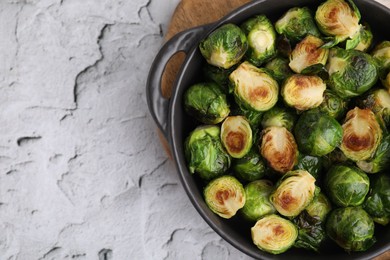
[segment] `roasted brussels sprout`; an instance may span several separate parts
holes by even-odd
[[[317,218],[311,217],[305,210],[300,215],[292,220],[297,225],[298,229],[298,236],[295,242],[294,247],[307,249],[317,252],[326,238],[325,229],[323,223]]]
[[[325,220],[328,214],[332,209],[331,203],[325,195],[325,194],[321,192],[320,191],[318,195],[314,197],[313,201],[307,206],[305,210],[308,215],[313,218],[317,219],[322,222]]]
[[[207,38],[200,42],[199,47],[201,53],[208,63],[221,68],[228,69],[239,62],[244,55],[248,48],[248,41],[244,33],[237,25],[231,24],[225,24],[218,28],[210,34]]]
[[[332,91],[327,89],[325,91],[323,96],[324,98],[323,102],[319,105],[319,110],[338,120],[342,118],[345,114],[347,111],[348,106],[348,102],[345,100],[341,98]]]
[[[317,76],[311,76],[305,75],[295,74],[290,77],[286,79],[281,89],[281,94],[284,100],[287,105],[295,108],[298,110],[302,111],[317,107],[323,102],[323,94],[326,88],[325,84],[321,78]]]
[[[246,185],[245,187],[246,201],[244,206],[241,210],[242,214],[246,220],[255,222],[260,218],[266,215],[270,214],[275,213],[275,209],[269,199],[269,196],[273,189],[273,185],[271,181],[267,180],[257,180]]]
[[[267,128],[263,130],[261,143],[260,148],[260,152],[263,157],[268,163],[270,167],[276,171],[281,173],[285,173],[293,169],[294,165],[297,163],[298,155],[298,151],[296,143],[293,135],[284,127],[273,126]]]
[[[202,66],[202,71],[203,75],[205,78],[218,84],[221,88],[226,94],[229,92],[229,77],[230,73],[234,70],[236,66],[232,66],[231,68],[227,69],[220,68],[206,63],[206,64]]]
[[[265,67],[273,77],[273,78],[277,80],[280,85],[287,77],[293,75],[293,71],[290,69],[289,64],[289,60],[285,58],[280,57],[276,57],[270,61],[265,65]]]
[[[381,142],[378,146],[376,150],[372,159],[365,161],[359,161],[356,163],[359,168],[368,173],[376,173],[381,171],[388,170],[390,167],[390,136],[389,134],[384,137],[383,137]]]
[[[330,48],[347,39],[354,39],[354,37],[358,37],[361,26],[359,23],[361,17],[359,11],[352,1],[353,0],[349,0],[348,3],[342,0],[327,0],[318,7],[315,15],[315,19],[319,28],[325,35],[334,37],[334,39],[323,46]],[[355,42],[355,46],[349,46],[354,48],[359,42]]]
[[[262,15],[257,15],[244,22],[241,26],[241,28],[247,36],[249,47],[246,53],[247,60],[256,65],[259,66],[276,55],[276,48],[275,44],[276,38],[276,34],[272,24],[270,20],[266,16]]]
[[[274,106],[274,107],[264,113],[261,123],[262,127],[265,128],[273,126],[277,126],[284,127],[289,131],[292,131],[295,122],[297,118],[295,114],[291,111],[285,108]]]
[[[261,179],[265,174],[267,169],[264,161],[260,154],[252,149],[245,156],[239,159],[234,159],[232,162],[232,169],[236,177],[241,181],[250,182]]]
[[[255,225],[251,229],[252,239],[255,245],[260,249],[267,252],[274,254],[279,254],[284,252],[290,248],[294,243],[298,235],[298,231],[296,227],[292,222],[277,215],[273,214],[264,217],[257,221]]]
[[[376,119],[375,115],[371,110],[367,109],[361,109],[357,107],[348,112],[345,119],[343,126],[342,124],[343,132],[342,142],[339,148],[342,150],[346,157],[354,161],[361,161],[370,159],[373,155],[376,150],[382,139],[382,131],[380,126]]]
[[[193,85],[187,89],[184,95],[184,107],[186,112],[190,115],[194,117],[201,122],[205,124],[216,124],[222,121],[229,115],[230,111],[229,105],[227,101],[226,96],[222,91],[217,84],[213,83],[199,83]]]
[[[222,143],[227,151],[231,157],[236,158],[242,158],[246,154],[247,154],[252,146],[252,131],[250,126],[248,122],[245,117],[241,116],[228,116],[224,121],[221,126],[221,137]]]
[[[320,48],[324,43],[321,39],[312,35],[307,35],[302,41],[297,44],[292,52],[290,57],[290,61],[289,65],[292,70],[297,73],[307,74],[316,73],[324,68],[328,58],[329,50],[324,48]]]
[[[276,210],[282,215],[288,217],[294,217],[300,214],[313,200],[316,188],[315,183],[315,178],[308,172],[304,170],[295,170],[289,172],[282,176],[276,185],[276,189],[271,193],[270,199]]]
[[[309,155],[316,156],[322,156],[327,154],[331,152],[341,143],[343,134],[343,130],[340,124],[333,118],[314,109],[305,112],[301,115],[296,124],[294,131],[299,150],[304,153]]]
[[[371,247],[376,241],[374,234],[374,223],[372,219],[365,210],[360,207],[346,207],[336,209],[331,212],[326,223],[326,230],[329,237],[333,240],[341,247],[348,252],[353,251],[364,251]]]
[[[309,155],[299,154],[298,158],[298,162],[294,169],[299,169],[308,171],[315,179],[318,179],[322,170],[323,165],[323,161],[322,157],[311,156]]]
[[[241,183],[235,178],[231,176],[226,175],[215,179],[208,183],[204,190],[204,195],[206,203],[210,209],[212,211],[221,217],[228,219],[234,216],[240,208],[241,209],[244,205],[246,200],[245,191]]]
[[[390,41],[383,41],[376,46],[372,52],[372,56],[378,60],[380,67],[382,71],[389,70],[390,68]]]
[[[329,74],[329,79],[328,81],[330,88],[334,90],[340,97],[345,99],[361,95],[372,87],[378,81],[378,74],[376,62],[372,56],[363,52],[355,50],[346,50],[336,47],[330,50],[328,61],[326,67]]]
[[[372,110],[377,117],[378,121],[386,128],[386,126],[390,126],[390,94],[387,90],[383,89],[376,89],[374,90],[369,92],[364,98],[360,100],[359,104],[361,108],[364,108]]]
[[[280,34],[282,34],[287,37],[290,41],[294,42],[298,42],[302,40],[306,36],[310,34],[311,35],[319,37],[320,33],[316,25],[311,13],[310,9],[306,7],[295,7],[288,10],[280,19],[276,21],[275,26],[276,31]]]
[[[200,126],[191,132],[185,143],[185,155],[190,173],[198,173],[201,178],[205,180],[209,180],[224,174],[231,164],[231,159],[229,155],[225,150],[220,140],[220,128],[217,126],[212,126],[208,125],[206,126]]]
[[[368,50],[372,43],[373,39],[373,35],[369,26],[367,24],[363,26],[362,26],[359,32],[359,37],[355,37],[358,42],[357,46],[356,43],[347,41],[346,48],[347,49],[353,49],[365,52],[366,51]],[[351,47],[354,46],[356,47]]]
[[[324,183],[325,188],[328,195],[332,202],[338,206],[344,207],[351,206],[358,206],[362,204],[369,190],[370,182],[367,174],[360,169],[354,166],[342,165],[335,165],[327,172]]]
[[[379,224],[388,224],[383,221],[390,218],[390,177],[384,173],[377,176],[375,176],[370,194],[368,195],[366,200],[364,203],[363,207],[370,216],[374,218],[374,221],[379,220]]]
[[[278,100],[279,87],[277,82],[262,69],[260,69],[248,62],[243,62],[230,74],[229,78],[234,89],[234,96],[237,104],[247,109],[258,111],[264,111],[268,110],[274,106]]]
[[[382,80],[381,78],[382,85],[386,88],[389,93],[390,93],[390,70],[385,76]]]

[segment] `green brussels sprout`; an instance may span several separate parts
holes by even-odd
[[[298,236],[295,242],[294,247],[308,249],[317,252],[326,238],[325,229],[322,222],[317,218],[311,216],[304,210],[299,216],[293,219],[294,224],[298,226]]]
[[[332,91],[327,89],[326,89],[323,96],[324,99],[322,103],[320,104],[319,109],[321,112],[325,113],[334,118],[338,120],[342,118],[345,114],[347,111],[348,106],[348,102],[345,100],[341,98]]]
[[[376,173],[381,171],[388,170],[390,167],[390,134],[389,134],[382,138],[382,141],[378,146],[374,154],[373,158],[367,161],[359,161],[356,163],[359,168],[368,173]]]
[[[221,137],[222,143],[227,151],[231,157],[236,158],[241,158],[248,153],[252,146],[252,131],[248,121],[247,121],[245,117],[241,116],[228,116],[224,121],[221,126]]]
[[[262,157],[255,151],[252,148],[244,157],[237,159],[232,160],[232,169],[235,175],[238,179],[246,182],[250,182],[261,179],[265,174],[267,169],[264,161]]]
[[[372,218],[374,222],[379,224],[385,226],[390,222],[390,217],[376,218],[374,217]]]
[[[323,222],[326,218],[328,214],[332,209],[331,203],[325,195],[325,194],[321,192],[320,191],[318,195],[314,197],[313,201],[307,206],[305,210],[308,215],[313,218],[317,219],[321,222]]]
[[[306,7],[295,7],[288,10],[282,17],[277,20],[275,24],[275,28],[278,33],[286,36],[290,41],[294,42],[298,42],[302,40],[306,36],[310,34],[311,35],[319,37],[321,36],[319,31],[316,25],[312,15],[310,9]]]
[[[204,195],[206,203],[211,211],[223,218],[229,219],[235,215],[239,209],[241,209],[244,205],[246,200],[245,191],[243,186],[237,179],[232,176],[227,176],[227,175],[215,179],[208,183],[204,190]]]
[[[372,110],[377,117],[378,121],[386,128],[386,126],[390,126],[390,94],[387,90],[383,89],[376,89],[374,90],[369,92],[365,97],[360,100],[359,105],[362,108],[364,108]]]
[[[346,157],[354,161],[361,161],[366,160],[371,158],[375,152],[382,139],[382,131],[380,126],[376,119],[375,115],[371,110],[367,109],[361,109],[356,107],[347,113],[344,123],[342,126],[343,132],[342,142],[340,146],[341,151],[345,154]]]
[[[328,195],[332,202],[338,206],[344,207],[351,206],[358,206],[363,203],[365,198],[369,191],[370,182],[367,174],[360,169],[354,166],[342,165],[333,165],[327,173],[324,182],[324,186]]]
[[[270,20],[266,16],[262,15],[257,15],[244,22],[241,26],[241,28],[246,35],[248,40],[249,47],[246,53],[247,60],[256,65],[259,66],[276,55],[276,47],[275,43],[276,39],[276,34],[272,24]]]
[[[206,64],[202,66],[202,72],[205,78],[218,84],[226,94],[228,93],[229,89],[229,77],[230,73],[234,70],[236,66],[232,66],[231,68],[227,69],[220,68],[206,63]]]
[[[355,50],[345,50],[335,47],[330,50],[328,62],[326,66],[329,74],[329,78],[328,82],[331,89],[335,91],[337,95],[344,99],[358,96],[369,90],[378,80],[378,74],[376,62],[372,56],[363,52]]]
[[[332,47],[348,39],[353,39],[359,36],[359,33],[361,26],[359,23],[361,17],[359,11],[353,2],[349,0],[348,3],[342,0],[327,0],[319,6],[316,11],[315,17],[318,27],[325,35],[333,37],[333,39],[323,46],[328,48]],[[353,48],[358,44],[355,40],[355,46],[349,46]]]
[[[382,71],[389,70],[390,68],[390,41],[383,41],[376,46],[372,52],[372,56],[378,60],[379,64],[380,67]]]
[[[372,183],[372,188],[363,205],[363,207],[370,216],[374,218],[374,222],[377,219],[381,225],[386,225],[385,220],[390,218],[390,177],[384,173],[374,177],[376,177]]]
[[[276,171],[281,173],[285,173],[293,169],[294,165],[297,163],[298,155],[298,151],[296,143],[293,135],[284,127],[273,126],[267,128],[263,130],[262,134],[262,138],[260,148],[260,152],[263,157],[267,162],[270,167]]]
[[[328,58],[329,50],[324,48],[320,48],[324,43],[321,39],[317,37],[312,35],[308,35],[301,41],[296,45],[290,56],[290,61],[289,65],[292,70],[297,73],[308,74],[315,73],[323,69],[326,63]]]
[[[238,66],[237,69],[232,72],[229,77],[231,83],[234,89],[234,96],[237,104],[244,108],[251,110],[259,111],[259,112],[268,110],[274,106],[278,100],[279,87],[277,82],[262,69],[256,67],[250,63],[245,61]]]
[[[203,180],[209,180],[224,174],[230,166],[231,162],[231,159],[228,153],[224,149],[220,139],[220,128],[217,126],[206,125],[208,126],[200,126],[193,130],[187,138],[185,142],[185,155],[190,173],[197,173]]]
[[[318,179],[322,170],[323,165],[323,161],[322,157],[313,156],[301,154],[299,154],[298,158],[298,162],[294,169],[299,169],[308,171],[315,179]]]
[[[348,252],[353,251],[364,251],[371,247],[376,241],[374,234],[375,225],[372,219],[362,207],[346,207],[344,208],[337,208],[331,212],[326,223],[326,230],[329,237],[333,240],[341,247]]]
[[[277,211],[282,215],[288,217],[294,217],[300,214],[312,201],[314,197],[316,189],[315,182],[315,178],[308,172],[304,170],[295,170],[289,172],[282,176],[276,185],[276,189],[272,193],[270,196],[270,200],[274,206]]]
[[[359,37],[356,37],[357,42],[358,41],[357,45],[353,41],[353,43],[347,41],[346,49],[353,49],[365,52],[368,50],[372,43],[373,39],[373,35],[370,28],[366,23],[364,26],[362,26],[359,32]],[[355,45],[356,45],[355,47],[351,47]]]
[[[281,94],[284,100],[287,105],[295,108],[300,111],[304,111],[313,108],[318,107],[323,101],[323,94],[326,88],[325,84],[321,78],[317,76],[313,76],[297,74],[294,74],[285,80],[282,86],[281,90]]]
[[[292,247],[298,236],[298,231],[296,227],[292,222],[277,215],[273,214],[264,217],[257,221],[255,225],[251,228],[251,232],[253,243],[261,250],[273,254],[278,254],[282,253],[286,251],[291,247]]]
[[[340,124],[333,118],[326,114],[321,113],[317,110],[310,110],[303,113],[298,120],[294,129],[295,135],[299,150],[304,153],[309,155],[316,156],[323,156],[331,152],[341,143],[343,134],[343,130]]]
[[[280,85],[287,77],[293,75],[293,73],[288,64],[289,64],[289,60],[285,58],[279,57],[277,57],[266,63],[265,67],[273,77],[273,78],[277,80]]]
[[[207,38],[200,42],[199,47],[201,53],[208,63],[221,68],[228,69],[239,62],[244,55],[248,48],[248,41],[243,31],[237,26],[233,24],[225,24],[213,31]]]
[[[291,111],[285,108],[274,106],[274,107],[264,113],[261,123],[262,127],[265,128],[273,126],[277,126],[284,127],[289,131],[292,131],[295,122],[297,118],[295,114]]]
[[[271,181],[267,180],[257,180],[252,182],[251,182],[245,186],[246,201],[244,207],[240,210],[242,214],[246,220],[255,222],[260,218],[266,215],[275,213],[275,209],[269,199],[269,196],[273,189],[273,185]]]
[[[230,112],[229,105],[227,101],[226,96],[222,91],[217,84],[213,83],[199,83],[193,85],[188,88],[184,94],[184,107],[186,112],[201,122],[205,124],[216,124],[224,120],[228,116]]]

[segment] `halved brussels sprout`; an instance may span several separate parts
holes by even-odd
[[[374,230],[375,226],[373,221],[371,217],[367,213],[367,212],[360,207],[346,207],[344,208],[337,208],[331,212],[326,223],[326,230],[329,237],[333,240],[341,247],[348,252],[353,251],[364,251],[371,247],[376,241],[374,234]]]
[[[367,109],[361,109],[357,107],[351,110],[347,113],[343,126],[342,124],[343,132],[342,142],[339,148],[342,150],[346,157],[354,161],[361,161],[370,159],[373,155],[376,150],[382,139],[382,131],[380,126],[376,119],[375,115],[371,110]]]
[[[247,153],[245,156],[239,159],[234,159],[232,162],[232,169],[235,175],[238,179],[246,182],[250,182],[261,179],[265,174],[267,169],[264,161],[262,157],[256,152],[253,149]]]
[[[298,235],[298,231],[296,227],[292,222],[277,215],[272,214],[264,217],[257,221],[255,225],[251,229],[252,239],[255,245],[261,250],[274,254],[279,254],[284,252],[288,250],[294,243]]]
[[[262,127],[265,128],[273,126],[277,126],[284,127],[289,131],[292,131],[295,122],[297,118],[295,114],[291,111],[285,108],[274,106],[274,107],[264,113],[261,123]]]
[[[200,126],[193,130],[185,141],[185,155],[188,165],[190,173],[198,173],[201,178],[205,180],[209,180],[224,174],[231,164],[231,159],[229,155],[224,149],[220,139],[220,128],[217,126]]]
[[[282,176],[276,185],[276,188],[270,196],[270,200],[276,209],[281,215],[289,217],[294,217],[300,214],[313,200],[316,188],[315,183],[315,178],[308,172],[304,170],[295,170],[289,172]]]
[[[348,3],[342,0],[327,0],[318,7],[315,15],[315,19],[319,28],[325,35],[334,37],[335,38],[324,46],[330,48],[347,39],[353,39],[354,37],[358,37],[361,26],[359,23],[361,17],[359,11],[351,0],[348,1]],[[355,46],[351,47],[354,48]]]
[[[297,165],[293,168],[295,169],[299,169],[308,171],[315,179],[318,179],[322,170],[323,165],[323,161],[322,157],[311,156],[309,155],[299,154],[298,161]]]
[[[312,16],[310,9],[306,7],[295,7],[288,10],[282,17],[277,20],[275,24],[275,28],[278,33],[286,36],[290,41],[295,42],[301,41],[304,37],[308,35],[308,34],[313,35],[318,37],[321,36],[319,31]]]
[[[247,36],[249,47],[246,53],[247,60],[256,65],[259,66],[276,55],[276,48],[275,44],[276,38],[276,34],[272,24],[270,20],[266,16],[262,15],[257,15],[244,22],[241,26],[241,28]]]
[[[220,68],[206,63],[206,64],[202,66],[202,72],[205,78],[218,84],[226,94],[229,92],[229,77],[230,73],[234,70],[236,66],[232,66],[231,68],[227,69]]]
[[[234,216],[240,208],[241,209],[244,205],[246,200],[245,191],[243,185],[235,178],[231,176],[223,176],[218,178],[217,178],[208,183],[204,190],[204,195],[206,203],[210,209],[212,211],[221,217],[228,219]]]
[[[201,53],[208,63],[215,66],[222,68],[227,69],[238,63],[244,55],[248,48],[248,41],[243,31],[237,26],[233,24],[225,24],[218,28],[209,35],[208,34],[207,38],[200,42],[199,47]]]
[[[378,121],[386,128],[386,126],[390,126],[390,94],[387,90],[383,89],[376,89],[374,90],[369,92],[364,98],[360,100],[359,104],[361,108],[366,108],[372,110],[372,112],[374,112],[377,117]]]
[[[331,152],[341,143],[343,134],[343,130],[340,124],[333,118],[326,114],[324,114],[315,109],[304,112],[300,117],[297,122],[294,130],[297,143],[300,151],[306,154],[314,156],[322,156],[327,154]]]
[[[390,69],[390,41],[383,41],[376,46],[372,52],[372,56],[378,60],[380,66],[382,71]]]
[[[325,98],[319,107],[319,110],[338,120],[339,119],[343,117],[347,111],[348,106],[348,102],[345,100],[341,98],[332,91],[327,89],[328,90],[325,90],[323,97]]]
[[[261,144],[260,148],[260,152],[263,157],[268,163],[270,167],[276,171],[281,173],[285,173],[293,169],[294,166],[297,162],[298,155],[298,151],[296,143],[293,135],[284,127],[273,126],[267,128],[263,130]]]
[[[292,220],[298,227],[298,237],[295,242],[294,247],[307,249],[317,252],[326,238],[325,230],[322,222],[318,218],[312,217],[304,210],[300,215]]]
[[[363,52],[355,50],[346,50],[336,47],[330,50],[328,61],[326,67],[329,74],[329,79],[328,81],[330,88],[334,90],[340,97],[345,99],[361,95],[372,87],[378,81],[378,74],[376,62],[373,57]]]
[[[305,210],[310,217],[317,219],[322,222],[325,220],[328,214],[332,209],[331,203],[325,195],[325,194],[321,192],[316,196],[315,196],[312,202],[307,206]]]
[[[356,163],[359,168],[368,173],[375,173],[386,170],[390,168],[390,135],[386,135],[388,136],[383,137],[381,142],[378,146],[372,159],[371,159],[367,161],[359,161]]]
[[[347,41],[346,49],[353,49],[365,52],[371,46],[373,39],[373,35],[370,28],[366,23],[364,26],[362,26],[359,32],[359,37],[356,37],[358,44],[354,43],[351,43]],[[357,46],[354,47],[351,47],[355,45]]]
[[[264,111],[268,110],[274,106],[278,100],[279,87],[277,82],[262,69],[256,67],[250,63],[245,61],[238,66],[236,70],[235,70],[230,74],[229,78],[234,88],[234,96],[237,104],[245,108],[257,111]]]
[[[273,189],[273,185],[271,181],[267,180],[258,180],[248,184],[244,187],[246,196],[246,201],[244,207],[240,210],[245,219],[249,221],[256,221],[260,218],[266,215],[270,214],[275,213],[275,209],[269,199],[269,196]]]
[[[282,83],[286,78],[292,75],[293,75],[293,71],[290,69],[289,64],[289,60],[285,58],[280,57],[276,57],[270,61],[265,65],[265,67],[273,77],[274,78],[279,82],[277,83]]]
[[[217,84],[213,83],[198,83],[189,87],[184,94],[184,107],[186,112],[190,115],[194,117],[201,122],[205,124],[216,124],[224,120],[228,116],[230,112],[229,105],[227,101],[226,96],[222,91]]]
[[[315,73],[323,69],[326,63],[328,58],[329,50],[321,47],[324,43],[321,39],[317,37],[312,35],[307,35],[302,41],[297,44],[292,52],[290,57],[290,61],[289,65],[292,70],[297,73],[307,74],[310,73]]]
[[[363,206],[367,213],[375,219],[379,219],[380,224],[387,224],[380,220],[389,219],[390,215],[390,177],[384,173],[374,177],[376,177],[373,182],[371,191],[366,200]]]
[[[286,104],[297,109],[298,110],[302,111],[317,107],[323,102],[323,94],[326,88],[325,84],[321,78],[317,76],[301,75],[297,73],[286,79],[281,89],[281,94]]]
[[[231,157],[236,158],[242,158],[246,154],[247,154],[252,146],[252,131],[250,126],[248,122],[245,117],[241,116],[228,116],[224,121],[221,126],[221,139],[224,146],[227,151]]]
[[[338,206],[344,207],[351,206],[358,206],[362,204],[366,196],[369,191],[370,182],[367,174],[360,169],[354,166],[342,165],[335,165],[328,171],[325,178],[324,185],[328,195],[332,202]]]

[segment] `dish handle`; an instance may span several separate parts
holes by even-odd
[[[186,54],[194,47],[194,43],[198,41],[203,34],[208,30],[210,25],[202,25],[204,26],[195,27],[177,34],[164,44],[156,56],[151,66],[148,76],[146,87],[147,102],[149,110],[155,122],[167,140],[168,140],[168,122],[169,100],[163,96],[161,88],[161,82],[164,70],[167,64],[172,57],[174,55],[179,52],[183,52]]]

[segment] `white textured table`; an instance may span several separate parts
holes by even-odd
[[[164,32],[178,0],[0,0],[0,248],[0,259],[12,260],[51,259],[248,259],[213,232],[201,218],[190,203],[178,179],[174,165],[167,157],[156,134],[156,128],[148,112],[145,95],[145,82],[150,65],[162,43]],[[389,5],[390,0],[380,0]]]

